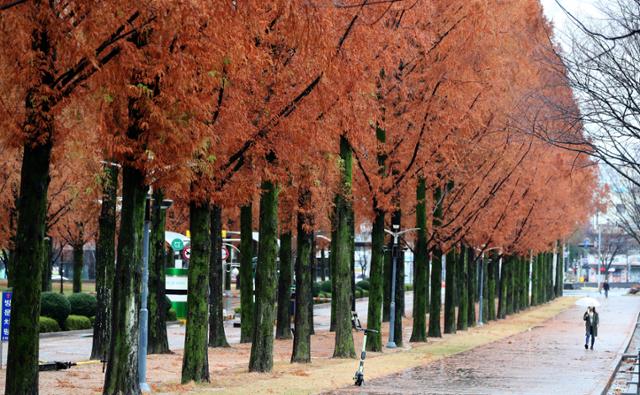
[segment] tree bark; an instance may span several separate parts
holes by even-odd
[[[42,288],[42,292],[50,292],[52,288],[51,282],[52,268],[52,245],[53,245],[51,237],[48,236],[44,238],[43,261],[42,259],[43,265]]]
[[[140,286],[142,279],[142,246],[143,226],[146,194],[147,188],[144,184],[144,175],[138,169],[125,165],[123,169],[123,196],[116,268],[112,305],[112,321],[111,340],[103,394],[108,395],[121,393],[134,394],[140,394],[137,363],[138,355],[139,327],[138,316],[140,305]]]
[[[280,263],[280,269],[278,279],[277,317],[276,330],[276,339],[289,339],[292,337],[291,332],[291,322],[290,305],[292,278],[292,234],[290,230],[280,234],[280,247],[279,251]],[[309,289],[307,283],[301,283],[299,288],[296,281],[296,295],[301,291],[305,292]],[[308,309],[307,303],[303,306]],[[302,253],[298,249],[298,254]],[[297,309],[300,306],[296,304]]]
[[[37,130],[43,130],[44,142],[26,141],[23,148],[23,158],[20,176],[20,191],[17,228],[14,246],[15,250],[12,268],[12,284],[13,288],[10,330],[5,389],[6,394],[38,394],[38,331],[38,323],[42,282],[42,256],[44,248],[45,227],[47,211],[47,195],[49,183],[49,167],[51,158],[53,121],[47,113],[37,113],[27,98],[27,110],[35,114],[28,113],[28,123]],[[38,121],[47,123],[42,126]]]
[[[560,242],[558,242],[558,249],[556,266],[555,279],[555,296],[559,297],[563,296],[564,268],[564,255],[563,244]]]
[[[305,290],[311,280],[311,253],[313,241],[313,233],[308,230],[314,226],[313,214],[309,211],[311,200],[311,194],[310,190],[306,189],[300,192],[299,199],[299,204],[300,210],[297,216],[297,251],[295,267],[296,287],[296,296],[295,329],[291,362],[306,363],[311,362],[311,321],[309,317],[309,306],[313,306],[311,294]]]
[[[208,203],[191,201],[189,206],[191,239],[191,254],[188,272],[187,321],[182,365],[181,380],[183,384],[190,382],[210,382],[208,359],[207,329],[209,310],[209,284],[211,253],[211,212]]]
[[[118,167],[111,165],[105,165],[102,181],[102,202],[100,215],[98,221],[99,230],[96,245],[96,282],[97,304],[92,345],[91,359],[106,359],[111,336],[110,326],[111,322],[112,293],[114,281],[115,265],[116,210],[116,206],[118,179]]]
[[[240,277],[241,317],[241,330],[240,343],[246,343],[251,342],[254,304],[254,296],[253,253],[252,222],[252,205],[250,203],[240,208],[240,225],[241,229],[240,254],[240,266],[239,273]]]
[[[444,329],[444,333],[456,333],[456,317],[455,313],[456,309],[455,296],[457,291],[456,276],[456,259],[458,254],[456,254],[455,247],[452,247],[446,255],[445,293]]]
[[[327,266],[326,259],[325,248],[321,248],[320,253],[320,280],[323,282],[327,281],[326,280],[326,276]]]
[[[270,181],[263,181],[262,186],[262,192],[260,200],[260,232],[258,254],[258,261],[256,271],[256,297],[254,315],[251,352],[249,366],[249,372],[268,372],[272,370],[273,364],[273,324],[275,317],[276,291],[277,282],[276,277],[276,260],[278,252],[277,236],[278,220],[278,188]]]
[[[498,259],[489,259],[487,263],[487,276],[488,280],[487,299],[486,298],[488,309],[488,320],[496,320],[496,285],[497,281],[496,281],[498,270]]]
[[[165,227],[166,219],[166,210],[161,208],[161,204],[164,197],[162,190],[156,189],[153,194],[153,206],[150,241],[149,264],[149,287],[148,304],[149,318],[148,343],[147,354],[162,354],[171,353],[168,344],[168,340],[166,324],[166,312],[168,308],[166,300],[165,284],[166,268]]]
[[[442,337],[441,330],[440,316],[441,308],[441,286],[442,278],[441,280],[442,268],[442,252],[436,247],[433,251],[432,255],[431,276],[431,294],[429,318],[428,337]]]
[[[209,265],[209,332],[208,343],[209,347],[229,347],[224,330],[223,299],[223,278],[224,264],[222,258],[222,218],[221,220],[222,209],[218,206],[214,205],[211,210],[210,231],[210,242],[211,244]]]
[[[82,242],[73,245],[73,271],[74,269],[73,278],[73,293],[78,293],[82,292],[82,275],[84,262],[84,258],[83,243]],[[83,233],[81,229],[80,231],[79,240],[83,240]]]
[[[499,292],[498,299],[498,310],[497,314],[499,319],[502,319],[506,317],[507,302],[508,284],[508,269],[510,257],[503,260],[500,270]]]
[[[414,266],[413,327],[410,342],[424,342],[427,340],[426,331],[426,309],[428,298],[428,267],[426,225],[426,183],[424,177],[419,177],[416,190],[416,226],[418,229],[414,257]]]
[[[385,212],[379,209],[374,210],[375,216],[372,231],[371,264],[369,280],[370,284],[368,305],[367,328],[378,331],[367,334],[367,350],[372,351],[382,351],[382,337],[381,335],[383,287],[384,241]]]
[[[467,260],[467,247],[462,244],[460,255],[457,260],[457,264],[458,266],[456,271],[458,276],[458,293],[459,297],[457,327],[458,330],[467,330],[469,317],[469,308],[475,304],[469,304],[469,297],[473,303],[473,296],[468,294],[468,288],[469,282],[467,276],[471,277],[471,273],[475,274],[477,271],[470,272]],[[475,270],[475,265],[473,267]]]
[[[467,323],[468,327],[474,327],[476,324],[475,299],[479,292],[478,277],[484,274],[480,273],[474,249],[471,247],[466,247],[466,266],[467,296]],[[484,301],[483,312],[487,310],[486,305],[487,301],[486,297],[487,281],[486,282],[486,275],[483,282]],[[485,274],[486,272],[486,265],[483,265]],[[484,323],[487,320],[483,317]]]
[[[352,186],[352,148],[344,135],[340,137],[340,155],[342,164],[340,185],[341,189],[336,198],[337,203],[335,209],[337,238],[336,242],[335,273],[333,280],[335,291],[333,295],[335,302],[335,344],[333,358],[355,358],[355,353],[351,322],[352,284],[351,272],[352,254],[353,254],[351,240],[353,222],[351,218],[352,212],[351,200]]]

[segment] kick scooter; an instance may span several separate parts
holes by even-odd
[[[359,319],[356,312],[352,310],[352,327],[357,331],[363,331],[364,333],[361,355],[358,368],[354,375],[355,386],[361,386],[364,381],[364,361],[366,357],[366,351],[367,335],[370,333],[378,333],[378,330],[365,329],[362,327]]]

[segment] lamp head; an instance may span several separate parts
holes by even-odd
[[[173,200],[169,199],[163,199],[160,205],[160,208],[165,210],[171,207],[173,203]]]
[[[400,225],[398,224],[392,224],[392,228],[396,231],[400,228]]]

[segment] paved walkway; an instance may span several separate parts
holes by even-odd
[[[598,309],[600,316],[599,334],[593,351],[584,349],[584,324],[582,320],[583,308],[576,306],[547,321],[542,325],[520,334],[446,358],[424,366],[368,382],[361,388],[347,388],[334,393],[394,394],[599,394],[604,388],[621,354],[635,325],[637,315],[640,310],[640,297],[626,296],[617,291],[606,300],[602,299],[602,306]],[[595,292],[589,296],[602,297]]]

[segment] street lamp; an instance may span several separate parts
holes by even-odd
[[[584,248],[582,249],[587,250],[590,248],[594,247],[594,245],[590,243],[590,242],[589,238],[585,238],[581,244],[578,244],[578,246]],[[588,262],[588,257],[587,260],[587,275],[589,272]],[[580,272],[582,271],[582,267],[583,263],[581,261],[580,266]],[[598,271],[599,269],[599,256],[598,259]]]
[[[384,231],[393,236],[392,259],[392,268],[391,291],[390,314],[390,325],[389,338],[386,347],[389,348],[396,348],[395,337],[395,310],[396,300],[395,291],[397,259],[397,249],[399,236],[408,232],[418,230],[421,228],[409,228],[399,232],[400,224],[392,224],[393,231],[386,229]]]
[[[146,383],[146,359],[148,340],[148,289],[149,267],[149,245],[151,218],[150,213],[152,199],[149,193],[145,203],[145,214],[143,232],[143,257],[141,302],[140,315],[140,334],[138,352],[138,374],[140,389],[144,392],[151,392],[150,386]],[[173,201],[169,199],[164,199],[160,204],[160,209],[165,210],[172,206]]]

